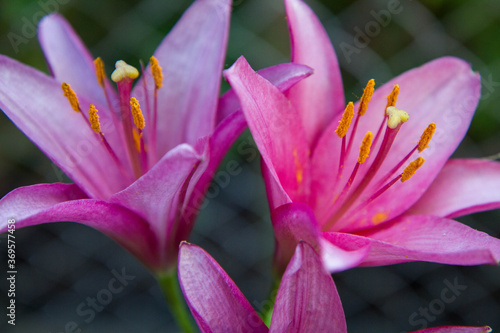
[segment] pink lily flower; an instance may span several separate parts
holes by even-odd
[[[68,23],[56,13],[42,19],[39,28],[39,39],[53,76],[48,76],[32,68],[0,55],[0,108],[43,152],[73,180],[74,184],[42,184],[18,188],[0,200],[0,232],[7,231],[8,220],[15,220],[16,228],[52,222],[69,221],[85,224],[104,233],[126,248],[154,272],[158,273],[175,268],[179,242],[188,238],[207,189],[219,163],[236,138],[247,125],[238,107],[237,98],[230,91],[218,101],[219,90],[227,43],[231,0],[198,0],[193,3],[170,33],[162,41],[140,79],[132,89],[133,80],[139,75],[137,70],[119,60],[111,78],[117,83],[118,95],[105,76],[101,59],[93,61],[90,53]],[[284,91],[311,72],[308,67],[284,63],[261,72]]]
[[[283,272],[299,240],[305,240],[321,252],[326,266],[331,273],[357,266],[373,266],[415,261],[426,261],[456,265],[498,264],[500,257],[500,240],[450,219],[462,215],[500,207],[500,163],[481,159],[449,159],[467,131],[480,96],[480,78],[465,61],[451,57],[440,58],[403,74],[374,90],[374,81],[370,80],[359,102],[345,105],[339,66],[332,46],[324,29],[311,9],[302,0],[285,0],[292,45],[292,62],[308,65],[315,70],[314,75],[296,85],[284,95],[253,71],[243,57],[224,73],[239,98],[250,129],[262,156],[262,166],[276,239],[275,259],[278,272]]]
[[[284,275],[277,293],[269,329],[232,280],[211,256],[198,246],[183,242],[180,246],[178,265],[178,276],[182,291],[201,332],[328,332],[347,332],[346,322],[341,302],[333,280],[328,272],[324,269],[321,258],[308,243],[300,241],[297,246],[293,256],[285,271]],[[447,326],[422,330],[417,332],[491,332],[490,327],[467,327]]]
[[[180,246],[178,266],[178,276],[182,291],[193,316],[202,332],[331,332],[333,328],[335,332],[346,332],[346,326],[344,314],[338,293],[332,278],[324,269],[320,258],[311,246],[303,242],[299,243],[292,259],[284,275],[276,297],[270,328],[268,328],[238,288],[226,273],[211,256],[198,246],[183,242]]]
[[[223,153],[198,140],[214,132],[219,87],[229,27],[230,1],[206,1],[198,0],[190,7],[155,52],[156,70],[150,64],[133,88],[132,84],[139,72],[123,62],[117,62],[117,69],[112,73],[118,88],[118,95],[100,68],[99,60],[94,63],[90,53],[67,22],[56,13],[43,18],[39,26],[39,39],[53,77],[48,76],[4,56],[0,56],[0,107],[9,118],[57,165],[73,180],[74,184],[41,184],[19,188],[9,193],[0,201],[1,231],[5,231],[7,219],[15,219],[17,228],[49,222],[68,221],[83,223],[108,235],[131,252],[153,271],[160,271],[175,265],[178,242],[187,237],[195,220],[192,216],[182,219],[189,213],[193,214],[192,194],[206,168],[207,154],[223,157]],[[131,95],[138,99],[139,109],[144,110],[142,124],[132,117]],[[154,78],[164,72],[163,80]],[[61,91],[61,82],[69,85],[64,87]],[[217,140],[218,133],[210,140]]]

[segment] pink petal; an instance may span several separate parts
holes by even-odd
[[[270,328],[270,332],[347,332],[346,324],[340,298],[330,274],[325,271],[320,257],[313,248],[305,242],[300,242],[291,261],[285,272],[277,295]]]
[[[471,265],[488,264],[497,265],[500,260],[500,240],[455,221],[435,216],[405,216],[387,225],[365,232],[361,235],[338,233],[323,233],[323,237],[331,243],[347,250],[356,250],[364,246],[369,242],[371,246],[370,251],[363,261],[362,266],[375,266],[417,261],[423,261],[457,265]]]
[[[419,330],[417,331],[412,332],[415,333],[486,333],[493,332],[491,328],[487,326],[481,327],[474,327],[452,326],[441,326],[443,327],[438,327]]]
[[[188,144],[178,146],[167,153],[154,167],[126,189],[114,195],[109,201],[125,206],[150,223],[152,229],[159,239],[161,253],[168,258],[161,258],[169,264],[176,261],[178,243],[170,244],[168,238],[175,238],[174,233],[181,232],[184,227],[183,221],[179,221],[179,207],[184,199],[182,188],[185,183],[199,164],[200,158]]]
[[[314,213],[309,206],[301,203],[292,203],[283,205],[271,211],[271,218],[273,225],[276,243],[275,250],[274,266],[277,274],[281,274],[285,269],[289,262],[294,252],[297,245],[300,241],[304,241],[315,248],[321,255],[325,269],[331,273],[343,271],[357,266],[362,262],[369,252],[371,246],[370,241],[366,240],[357,243],[353,248],[351,243],[346,248],[341,244],[335,243],[335,245],[321,237],[319,226]]]
[[[420,154],[426,161],[423,167],[406,183],[398,182],[366,208],[348,217],[351,222],[360,221],[364,218],[370,219],[381,211],[387,215],[387,219],[397,216],[413,205],[422,195],[430,185],[463,138],[469,126],[480,96],[480,79],[477,73],[472,72],[469,64],[457,58],[446,57],[431,62],[421,67],[406,73],[380,88],[373,97],[363,123],[356,142],[361,142],[361,135],[368,126],[367,122],[378,123],[374,114],[383,109],[387,102],[385,96],[388,95],[394,84],[398,83],[401,88],[397,103],[397,107],[410,112],[410,120],[404,124],[398,135],[397,139],[379,173],[379,179],[405,156],[416,144],[427,125],[432,122],[436,123],[437,129],[427,149]],[[378,181],[376,176],[374,183]],[[387,207],[389,200],[391,205]]]
[[[0,55],[0,66],[2,70],[0,74],[0,107],[3,111],[14,123],[27,136],[82,189],[93,198],[107,199],[114,193],[124,188],[129,181],[128,177],[120,172],[115,162],[97,134],[93,131],[80,114],[73,111],[63,94],[59,83],[42,73],[6,57]]]
[[[314,147],[321,134],[329,124],[345,107],[343,87],[337,58],[328,36],[320,22],[312,10],[302,0],[286,0],[285,4],[291,39],[292,57],[291,62],[304,64],[314,69],[314,75],[310,78],[301,82],[291,89],[287,95],[300,114],[303,122],[310,147]]]
[[[245,297],[231,279],[211,256],[198,246],[184,242],[180,244],[178,266],[178,275],[181,288],[190,309],[199,327],[202,332],[269,332],[267,328]]]
[[[44,17],[39,23],[38,32],[39,41],[51,72],[58,83],[67,82],[76,93],[80,101],[82,110],[87,111],[91,103],[96,105],[99,112],[100,121],[103,132],[119,158],[123,157],[122,162],[128,163],[123,128],[118,122],[119,115],[112,115],[103,90],[98,83],[92,56],[89,51],[67,21],[60,14],[54,13]],[[115,90],[110,84],[109,79],[105,76],[105,87],[112,105],[118,105],[118,98]],[[118,112],[117,108],[114,112]]]
[[[161,43],[154,54],[163,70],[163,86],[158,92],[158,120],[156,127],[158,138],[157,153],[160,157],[173,147],[181,143],[187,143],[194,146],[198,138],[210,135],[215,126],[217,105],[228,34],[230,10],[230,0],[197,0],[185,12],[179,21]],[[154,87],[149,64],[145,72],[149,87],[148,98],[152,104]],[[133,93],[144,106],[144,93],[142,83],[134,87]]]
[[[413,256],[419,260],[458,265],[498,264],[500,260],[500,240],[489,235],[471,228],[459,222],[443,218],[431,216],[405,216],[397,220],[394,225],[381,230],[364,235],[379,242],[390,243],[395,249],[403,249],[407,252],[405,256],[405,261]],[[372,244],[372,252],[376,245]]]
[[[455,159],[449,161],[441,171],[435,180],[419,201],[410,209],[409,213],[423,215],[433,215],[452,218],[477,212],[499,208],[500,206],[500,163],[495,161],[476,159]]]
[[[266,164],[264,160],[261,160],[261,171],[265,185],[266,189],[266,193],[270,210],[272,210],[277,207],[293,202],[281,183],[275,176],[275,172],[270,170],[274,170],[274,167],[270,169]]]
[[[385,214],[389,220],[405,211],[419,199],[437,175],[464,136],[468,128],[480,95],[480,80],[478,74],[472,72],[469,64],[457,58],[447,57],[435,60],[401,75],[376,90],[371,100],[367,113],[362,117],[354,139],[354,147],[358,147],[368,129],[375,134],[382,119],[387,101],[386,97],[391,91],[395,83],[400,85],[400,92],[396,106],[410,113],[410,120],[403,125],[394,144],[376,176],[358,203],[360,203],[379,188],[375,186],[418,142],[421,135],[429,123],[434,122],[437,126],[436,132],[427,149],[420,155],[426,159],[425,163],[410,180],[404,183],[398,182],[381,196],[366,207],[352,207],[342,224],[350,225],[341,231],[350,231],[373,225],[372,219],[378,213]],[[336,138],[321,140],[323,147],[314,154],[314,169],[319,170],[314,182],[319,202],[316,211],[326,210],[335,194],[331,190],[335,175],[322,178],[332,167],[338,165],[338,160],[327,159],[325,155],[326,150],[335,157],[340,146],[340,140]],[[360,169],[356,177],[358,183],[369,169],[379,145],[372,148],[372,154],[367,161]],[[357,161],[358,149],[354,148],[345,169],[349,175]],[[334,121],[324,136],[333,136],[332,132],[337,125]],[[399,172],[409,163],[408,161]]]
[[[266,68],[258,71],[258,74],[265,78],[278,88],[280,91],[285,92],[297,83],[312,74],[313,70],[307,66],[299,64],[289,63],[285,63]],[[240,108],[239,100],[233,90],[228,90],[219,100],[218,109],[217,113],[218,117],[217,124],[230,114]]]
[[[153,269],[159,268],[156,239],[149,228],[148,223],[124,207],[99,200],[87,199],[86,195],[75,184],[66,184],[57,183],[53,184],[44,184],[22,187],[12,191],[0,200],[0,232],[6,232],[8,219],[14,219],[16,228],[31,226],[45,223],[67,221],[81,223],[98,230],[112,238],[136,256],[146,265]]]
[[[282,186],[293,201],[305,202],[308,195],[308,186],[304,183],[308,180],[309,166],[308,149],[303,128],[295,109],[281,92],[269,82],[254,72],[244,58],[240,57],[232,67],[224,72],[226,77],[239,98],[251,132],[274,181]]]
[[[275,259],[275,267],[280,275],[285,269],[293,255],[299,241],[305,241],[316,249],[317,252],[321,251],[319,242],[320,236],[320,231],[314,214],[310,207],[301,203],[291,203],[280,206],[271,212],[271,218],[273,225],[276,240]]]
[[[81,40],[66,20],[60,14],[55,13],[46,16],[39,22],[38,33],[39,41],[49,66],[51,72],[58,82],[68,82],[76,92],[90,99],[92,104],[107,105],[104,93],[97,80],[92,56]]]
[[[203,200],[203,197],[215,173],[220,162],[236,139],[247,126],[246,121],[241,111],[235,112],[241,109],[239,101],[233,90],[230,90],[219,99],[218,110],[218,125],[213,134],[209,140],[209,156],[200,167],[195,171],[203,173],[200,180],[196,184],[196,189],[193,190],[188,208],[185,213],[192,216],[185,219],[192,220],[197,213],[198,208]],[[285,91],[304,78],[310,75],[312,70],[308,67],[303,65],[287,63],[278,65],[261,70],[257,73],[261,74],[281,91]],[[207,164],[206,168],[202,165]]]
[[[360,265],[369,253],[371,246],[370,241],[358,242],[357,246],[354,249],[350,246],[346,248],[340,247],[344,244],[333,244],[322,237],[320,240],[321,252],[324,267],[328,272],[333,273],[344,271],[348,269],[356,267]]]
[[[55,184],[41,184],[18,188],[10,192],[0,200],[0,211],[2,217],[0,221],[1,228],[1,232],[5,232],[7,225],[7,220],[13,218],[17,220],[16,227],[24,227],[22,220],[47,208],[63,202],[82,199],[88,199],[88,196],[74,184],[53,183]]]

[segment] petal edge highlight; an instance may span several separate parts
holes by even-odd
[[[179,252],[178,271],[179,283],[191,311],[202,332],[261,332],[266,333],[268,329],[235,284],[219,265],[211,256],[198,246],[183,242],[180,246]]]
[[[433,215],[452,218],[486,210],[495,209],[500,207],[500,162],[478,159],[455,159],[448,161],[429,188],[415,205],[411,207],[408,213],[418,215]]]
[[[300,242],[284,274],[277,296],[269,332],[347,332],[345,318],[339,295],[331,276],[324,269],[320,256],[307,242]]]

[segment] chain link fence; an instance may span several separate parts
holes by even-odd
[[[500,92],[500,1],[396,1],[392,0],[324,1],[308,0],[330,35],[341,65],[347,99],[358,100],[365,82],[374,77],[378,86],[400,73],[443,55],[458,56],[472,63],[473,68],[483,74],[482,99],[468,134],[454,156],[459,157],[484,157],[500,152]],[[70,223],[56,223],[16,230],[17,279],[16,284],[16,327],[9,326],[5,317],[0,320],[0,332],[94,332],[175,332],[176,328],[155,280],[146,269],[124,250],[100,233],[81,225]],[[489,325],[495,330],[500,328],[500,267],[457,267],[426,263],[409,263],[379,268],[357,268],[334,276],[345,310],[349,332],[404,332],[437,325]],[[262,310],[271,288],[273,237],[263,182],[260,175],[259,157],[248,130],[237,142],[222,164],[209,193],[190,241],[203,247],[220,263],[258,311]],[[67,18],[95,55],[103,58],[108,68],[119,58],[132,63],[149,58],[156,46],[189,5],[191,1],[96,1],[68,0],[14,1],[0,2],[0,52],[46,71],[46,67],[34,33],[36,22],[46,13],[57,10]],[[289,57],[288,33],[282,0],[234,0],[226,68],[243,53],[255,69],[287,61]],[[44,182],[68,181],[2,113],[0,117],[0,191],[2,196],[14,188]],[[461,222],[500,238],[500,211],[492,211],[461,218]],[[226,164],[235,160],[242,172],[229,178],[222,176]],[[4,274],[0,286],[0,307],[6,309],[8,284]],[[0,235],[0,267],[6,267],[6,235]],[[112,279],[120,281],[120,286],[110,284]]]

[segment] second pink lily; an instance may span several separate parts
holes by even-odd
[[[240,58],[225,74],[239,98],[249,126],[262,156],[263,170],[276,238],[276,264],[279,272],[283,272],[299,240],[305,240],[321,251],[325,265],[331,273],[357,266],[383,265],[413,261],[428,261],[459,265],[498,264],[500,257],[500,240],[449,219],[470,213],[500,207],[500,163],[478,159],[447,161],[466,133],[480,96],[480,79],[463,60],[451,57],[441,58],[399,76],[374,91],[374,80],[369,81],[359,102],[345,104],[339,68],[335,54],[325,31],[311,9],[300,0],[285,0],[286,9],[292,42],[292,61],[310,66],[315,70],[314,75],[295,86],[285,96],[252,70],[244,58]]]

